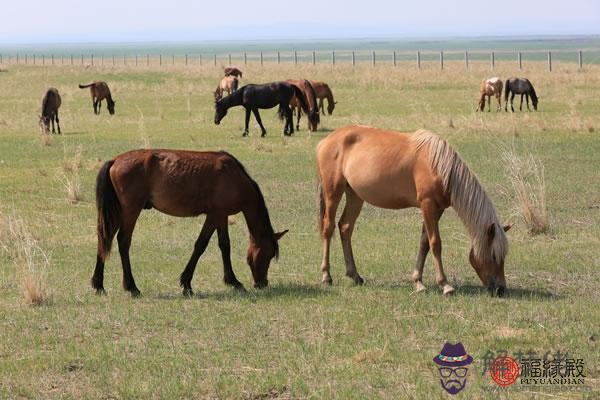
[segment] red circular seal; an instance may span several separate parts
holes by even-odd
[[[509,357],[497,357],[493,362],[489,370],[490,375],[495,382],[500,386],[505,387],[512,385],[517,379],[520,373],[519,366],[517,362],[513,358]]]

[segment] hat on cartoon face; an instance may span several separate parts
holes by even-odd
[[[470,355],[467,354],[464,347],[462,343],[451,344],[446,342],[443,347],[439,355],[432,360],[437,364],[442,366],[451,367],[458,367],[467,365],[472,363],[473,359]]]

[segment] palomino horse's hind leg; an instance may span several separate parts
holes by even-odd
[[[346,204],[338,223],[346,267],[346,275],[354,280],[355,283],[360,285],[364,283],[363,278],[358,274],[352,250],[351,239],[355,223],[361,211],[364,202],[348,185],[345,190],[346,198]]]
[[[216,228],[213,217],[208,215],[197,239],[195,243],[193,252],[185,268],[180,277],[180,284],[183,289],[183,295],[189,297],[193,296],[193,293],[191,283],[192,278],[199,259],[205,250],[210,240],[210,239]]]
[[[335,214],[343,193],[346,182],[333,180],[329,181],[324,180],[322,184],[324,207],[324,212],[321,223],[321,235],[323,247],[323,256],[321,266],[322,278],[322,282],[331,285],[332,283],[332,279],[330,273],[330,252],[331,240],[335,227]],[[343,180],[343,176],[339,178]]]
[[[132,237],[132,236],[141,208],[135,212],[131,212],[123,214],[119,231],[117,235],[117,239],[119,247],[119,251],[122,263],[123,273],[123,286],[125,290],[130,292],[133,297],[139,296],[140,292],[136,285],[132,274],[129,253]]]
[[[243,285],[238,280],[233,271],[230,254],[230,240],[228,232],[228,223],[227,216],[223,218],[220,218],[217,226],[218,240],[218,244],[221,251],[224,270],[224,275],[223,279],[225,284],[232,286],[238,289],[244,290]]]
[[[421,236],[420,241],[420,246],[419,251],[416,262],[415,269],[412,276],[415,286],[416,292],[421,292],[427,289],[422,282],[422,278],[426,257],[430,249],[429,244],[429,240],[427,234],[426,228],[424,223],[423,223]]]
[[[442,251],[442,245],[438,223],[443,211],[439,209],[437,205],[432,200],[423,200],[421,203],[421,208],[429,242],[429,246],[432,252],[434,258],[436,269],[436,281],[443,290],[443,295],[451,294],[455,289],[447,283],[447,278],[444,272],[441,255]]]

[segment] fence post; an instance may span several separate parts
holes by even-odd
[[[162,54],[159,54],[159,66],[162,66]]]
[[[355,66],[355,51],[352,51],[352,65],[354,69]]]
[[[146,57],[146,65],[149,66],[149,54],[147,54]]]
[[[36,56],[34,53],[33,58],[33,63],[35,66],[36,62]],[[27,58],[27,55],[26,56]]]
[[[126,56],[124,53],[123,58],[123,64],[125,67],[126,63]]]
[[[279,66],[280,62],[280,51],[277,51],[277,63]]]
[[[92,53],[91,58],[91,64],[93,67],[94,63],[94,56]]]
[[[261,50],[260,55],[260,62],[262,68],[263,65],[263,53]]]
[[[465,50],[465,69],[468,70],[469,68],[469,59],[468,52],[469,51]]]
[[[138,56],[136,53],[135,58],[135,65],[137,68],[138,64]]]
[[[28,57],[26,53],[25,58],[25,64],[29,63],[28,62]],[[19,58],[17,54],[17,65],[18,63]]]
[[[375,67],[376,62],[376,58],[375,51],[373,51],[372,54],[372,66]]]
[[[440,51],[440,69],[443,69],[444,67],[444,62],[443,51]]]
[[[518,67],[520,71],[522,68],[522,54],[519,50],[518,55]]]
[[[491,69],[494,70],[495,66],[495,55],[494,51],[491,51],[491,57],[490,55],[491,59],[490,58],[491,65]]]
[[[332,66],[336,65],[335,64],[335,51],[332,51]]]
[[[51,65],[54,65],[54,56],[52,53],[51,58]]]
[[[199,64],[202,65],[202,54],[200,54],[199,57]]]
[[[549,72],[552,72],[552,58],[551,51],[548,51],[548,68]]]
[[[61,65],[64,65],[64,55],[61,55]]]
[[[101,64],[103,67],[104,63],[104,55],[101,55]]]
[[[19,64],[19,55],[17,52],[16,59],[16,63]]]
[[[84,65],[84,56],[82,53],[81,58],[81,65]]]
[[[228,62],[230,66],[231,64],[231,54],[228,54]]]
[[[248,53],[244,52],[244,64],[247,65],[247,54]]]
[[[185,64],[187,67],[188,63],[188,55],[186,52],[185,57]]]
[[[213,59],[214,67],[218,66],[217,65],[217,58],[216,54],[214,54]]]
[[[312,62],[314,66],[316,63],[316,55],[314,49],[312,52]]]
[[[173,53],[172,58],[172,65],[175,65],[175,56]]]
[[[582,67],[583,59],[582,53],[582,50],[579,50],[578,53],[578,60],[579,68],[581,71]]]
[[[396,67],[396,51],[393,51],[393,66]]]
[[[70,58],[70,64],[73,65],[73,56],[71,53]]]
[[[417,67],[420,71],[421,67],[421,60],[420,51],[417,51]]]
[[[294,63],[296,66],[298,61],[297,56],[297,52],[295,49],[294,54]]]

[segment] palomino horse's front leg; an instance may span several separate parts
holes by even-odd
[[[420,245],[415,267],[412,277],[415,284],[415,288],[416,292],[421,292],[427,289],[422,282],[422,278],[424,267],[425,261],[430,248],[426,228],[424,223],[423,223],[421,236],[420,241]]]
[[[180,284],[183,289],[183,295],[187,297],[193,296],[193,293],[191,285],[192,278],[199,259],[205,250],[210,240],[210,239],[216,228],[214,221],[210,214],[207,217],[199,235],[195,243],[193,252],[185,268],[180,277]]]
[[[455,289],[447,283],[447,278],[444,272],[441,255],[442,251],[442,245],[438,223],[443,211],[431,200],[425,200],[421,202],[421,208],[429,242],[429,246],[433,255],[436,268],[436,281],[443,290],[443,294],[446,295],[451,294]]]
[[[230,240],[228,232],[228,221],[227,216],[223,218],[219,218],[218,227],[217,225],[218,241],[219,247],[221,251],[224,270],[224,275],[223,279],[225,284],[229,285],[241,290],[244,290],[243,284],[239,282],[232,268],[230,253]]]
[[[346,195],[346,204],[338,223],[346,267],[346,275],[354,280],[355,283],[360,285],[364,283],[363,278],[358,274],[352,250],[351,239],[356,219],[358,218],[364,202],[348,185],[345,191]]]

